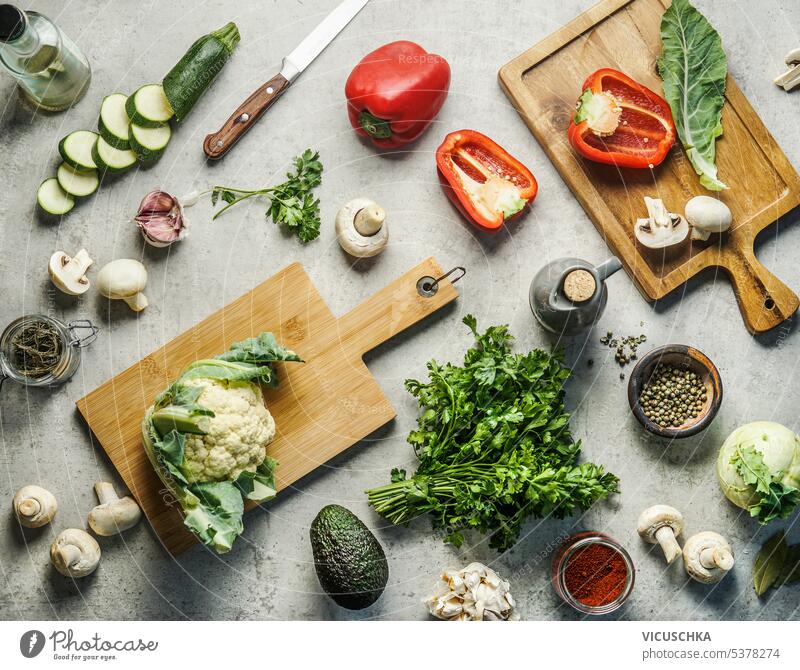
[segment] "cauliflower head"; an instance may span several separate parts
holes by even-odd
[[[234,480],[244,471],[255,471],[265,458],[267,445],[273,440],[276,432],[275,421],[265,406],[261,387],[248,382],[222,382],[205,378],[186,380],[184,385],[203,388],[196,402],[215,413],[213,417],[203,417],[200,423],[205,435],[186,434],[185,438],[184,471],[189,482]]]
[[[188,364],[171,384],[155,397],[153,405],[146,410],[141,427],[144,450],[156,473],[168,491],[181,506],[185,525],[199,540],[219,553],[227,552],[244,529],[243,516],[246,502],[261,503],[274,497],[277,491],[274,474],[277,461],[267,455],[267,447],[276,434],[275,422],[265,406],[261,386],[276,387],[278,383],[275,362],[303,362],[298,354],[280,345],[272,333],[263,332],[255,337],[233,343],[227,351],[213,358],[198,359]]]

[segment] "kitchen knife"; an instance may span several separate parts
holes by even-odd
[[[220,159],[279,97],[370,0],[344,0],[288,55],[284,58],[280,72],[250,95],[236,110],[218,132],[206,135],[203,146],[205,154],[211,159]]]

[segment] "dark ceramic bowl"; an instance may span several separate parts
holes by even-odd
[[[632,411],[637,419],[648,432],[666,438],[684,438],[697,434],[708,426],[717,414],[723,398],[723,386],[718,370],[707,356],[695,348],[684,345],[667,345],[653,350],[640,359],[630,376],[628,387],[628,400]],[[658,364],[670,365],[698,374],[706,389],[707,398],[697,417],[690,419],[677,427],[662,427],[646,417],[639,403],[639,398],[644,387],[651,377]]]

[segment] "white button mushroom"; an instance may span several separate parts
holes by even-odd
[[[435,592],[425,601],[431,614],[440,619],[466,621],[514,620],[519,618],[514,609],[515,601],[511,595],[508,581],[502,579],[495,571],[480,563],[474,562],[459,570],[449,569],[444,572],[435,587]]]
[[[123,299],[133,311],[139,312],[148,306],[148,301],[146,297],[141,291],[145,288],[147,281],[147,272],[145,268],[140,262],[130,259],[118,259],[105,265],[100,271],[97,278],[97,287],[101,294],[110,299]]]
[[[98,566],[101,554],[100,548],[96,540],[83,529],[65,529],[59,534],[51,545],[50,552],[51,561],[56,570],[64,576],[78,578],[91,574]]]
[[[55,497],[48,490],[36,485],[26,485],[17,492],[13,499],[13,506],[14,512],[20,524],[30,528],[37,528],[47,524],[54,518],[58,507]]]
[[[669,213],[661,199],[646,197],[644,198],[648,213],[648,217],[638,219],[635,224],[634,231],[637,242],[647,250],[663,253],[677,251],[689,238],[689,226],[685,218],[677,214]]]
[[[788,92],[800,85],[800,47],[792,50],[786,55],[785,62],[789,69],[774,80],[775,84],[783,88]]]
[[[724,537],[715,532],[705,531],[692,536],[687,540],[683,550],[684,563],[687,574],[695,580],[705,584],[711,584],[719,582],[734,566],[734,558],[732,549]]]
[[[383,251],[388,242],[388,229],[385,212],[381,206],[368,198],[356,198],[346,203],[339,211],[336,217],[336,232],[338,241],[343,250],[352,256],[361,258],[374,256]]]
[[[130,497],[119,498],[111,482],[97,482],[94,487],[100,504],[91,510],[88,517],[88,525],[99,536],[110,536],[124,531],[136,525],[142,516],[141,510],[135,501]]]
[[[692,198],[688,201],[685,208],[685,216],[688,222],[692,226],[691,239],[707,241],[712,233],[721,233],[726,231],[730,228],[732,221],[732,213],[725,203],[713,197],[703,195]]]
[[[70,257],[64,251],[57,251],[51,256],[48,267],[49,274],[52,282],[58,289],[69,295],[80,295],[86,292],[90,286],[90,282],[86,275],[87,270],[92,265],[93,260],[85,249],[80,249],[74,257]]]
[[[684,526],[683,515],[676,509],[667,505],[654,505],[644,510],[640,515],[637,526],[637,532],[647,543],[660,544],[668,565],[681,555],[681,549],[676,538],[682,531]]]

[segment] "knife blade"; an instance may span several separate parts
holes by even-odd
[[[212,159],[218,159],[225,155],[231,148],[258,119],[286,90],[289,86],[367,4],[370,0],[344,0],[291,52],[284,58],[280,72],[256,90],[242,103],[217,132],[206,136],[203,146],[205,154]]]

